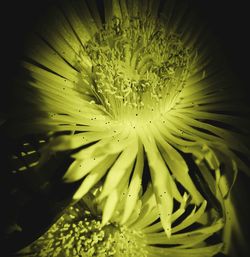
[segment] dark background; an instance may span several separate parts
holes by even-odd
[[[246,100],[250,100],[249,94],[250,92],[250,60],[249,17],[250,15],[248,5],[248,1],[210,0],[189,0],[197,7],[201,14],[207,22],[211,31],[217,38],[222,47],[228,64],[236,79],[235,87],[245,92]],[[0,83],[1,87],[0,100],[0,117],[4,114],[11,102],[9,97],[11,88],[10,83],[11,79],[17,75],[19,67],[19,61],[22,57],[23,49],[25,45],[25,40],[39,17],[41,17],[48,6],[55,1],[51,0],[45,0],[41,1],[35,0],[9,1],[1,4],[0,10],[1,26],[0,34],[1,36],[0,40],[1,44],[0,46],[1,78]],[[249,237],[250,224],[248,214],[250,210],[248,196],[250,196],[249,181],[244,175],[240,175],[241,187],[244,193],[239,195],[237,200],[239,207],[245,211],[242,218],[247,236]]]

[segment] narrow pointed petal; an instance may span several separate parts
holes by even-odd
[[[102,226],[106,225],[107,223],[111,218],[115,210],[115,208],[119,200],[119,194],[117,189],[115,189],[108,195],[104,208],[102,218]]]
[[[171,234],[171,217],[173,209],[173,196],[171,191],[171,182],[170,184],[171,177],[168,169],[164,162],[153,138],[148,139],[146,135],[141,135],[143,143],[144,143],[150,169],[150,172],[153,184],[154,194],[155,192],[156,201],[158,206],[162,224],[165,231],[169,238]]]
[[[132,213],[137,201],[141,187],[144,162],[144,155],[142,145],[139,141],[138,152],[135,167],[133,173],[133,174],[129,187],[127,197],[125,204],[123,216],[121,223],[122,224],[124,224],[128,219]]]
[[[131,174],[132,170],[132,166],[135,160],[138,149],[138,143],[136,138],[135,137],[135,141],[124,150],[119,157],[110,170],[105,181],[102,193],[99,197],[101,199],[107,196],[109,193],[111,191],[118,185],[125,175],[127,173]]]
[[[99,166],[93,169],[91,173],[85,178],[80,186],[76,192],[73,196],[73,199],[77,200],[84,196],[105,174],[108,170],[112,164],[113,164],[117,157],[116,155],[112,156],[108,156],[102,166],[100,168]]]

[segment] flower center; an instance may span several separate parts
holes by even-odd
[[[71,207],[66,210],[64,215],[52,226],[46,234],[41,237],[34,243],[30,246],[30,250],[40,254],[38,255],[42,257],[53,256],[67,256],[104,257],[108,256],[118,257],[122,256],[127,257],[147,257],[146,253],[141,242],[143,236],[140,232],[131,230],[124,226],[118,226],[120,225],[110,223],[102,227],[101,220],[92,216],[90,212],[77,207]]]
[[[91,73],[82,72],[83,79],[88,81],[96,103],[102,105],[115,119],[129,115],[134,115],[137,113],[146,113],[153,108],[157,108],[160,112],[165,113],[173,107],[178,95],[182,90],[189,75],[194,58],[195,58],[190,49],[184,46],[178,35],[166,30],[160,22],[149,19],[143,19],[133,18],[128,22],[122,22],[119,18],[114,18],[111,23],[105,26],[103,30],[99,31],[92,40],[85,45],[82,55],[82,63],[87,61],[91,67]]]

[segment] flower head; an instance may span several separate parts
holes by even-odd
[[[190,203],[198,207],[204,202],[204,198],[211,197],[215,202],[226,196],[230,188],[221,193],[220,188],[221,179],[229,169],[237,174],[237,167],[243,170],[248,169],[237,153],[249,154],[249,150],[238,140],[239,134],[216,125],[218,121],[224,124],[238,123],[243,121],[221,112],[233,109],[226,103],[230,101],[225,84],[221,84],[211,65],[207,49],[202,47],[201,32],[190,32],[189,18],[185,21],[185,11],[176,10],[172,1],[103,1],[104,14],[96,1],[80,1],[66,2],[59,8],[52,10],[56,19],[51,26],[42,26],[40,37],[35,38],[27,60],[24,64],[32,79],[28,83],[28,89],[36,90],[28,100],[37,108],[30,111],[32,117],[22,126],[26,134],[30,129],[34,133],[39,131],[48,132],[51,137],[50,143],[44,148],[44,152],[72,150],[71,156],[74,160],[64,176],[66,182],[83,181],[73,198],[78,200],[85,196],[98,182],[103,182],[103,188],[97,199],[103,203],[102,227],[106,225],[117,210],[120,199],[125,189],[124,210],[120,223],[125,224],[130,220],[139,198],[144,191],[142,183],[143,174],[150,179],[162,226],[170,238],[175,206],[183,204],[183,195],[189,195]],[[228,167],[222,170],[222,164]]]
[[[172,237],[168,238],[159,219],[158,209],[155,201],[155,197],[151,185],[149,185],[144,195],[137,202],[133,213],[127,221],[121,224],[121,217],[120,213],[123,207],[122,203],[109,222],[103,225],[100,214],[103,205],[94,201],[101,190],[100,187],[94,190],[78,202],[76,205],[68,207],[59,220],[41,237],[21,252],[35,256],[84,256],[88,257],[95,256],[99,257],[112,256],[121,257],[119,256],[129,257],[133,256],[143,257],[154,256],[160,257],[172,255],[179,257],[188,256],[195,256],[210,257],[219,252],[222,248],[221,240],[219,235],[224,223],[215,209],[209,207],[205,200],[198,209],[194,206],[187,212],[185,212],[187,201],[186,195],[184,195],[180,208],[175,210],[171,218],[171,223],[173,224]]]

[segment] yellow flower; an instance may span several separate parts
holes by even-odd
[[[238,168],[247,172],[247,167],[237,153],[249,155],[249,151],[239,139],[239,133],[221,127],[220,123],[232,125],[242,124],[242,120],[229,115],[235,109],[231,104],[227,84],[222,82],[211,57],[204,31],[195,27],[183,6],[175,6],[174,1],[122,1],[115,0],[103,1],[103,8],[95,1],[80,1],[66,2],[59,7],[51,10],[52,14],[40,24],[40,34],[31,41],[28,57],[24,65],[30,76],[26,89],[31,91],[25,95],[35,108],[30,111],[30,117],[19,128],[27,133],[47,132],[51,137],[51,141],[44,149],[44,153],[68,150],[72,150],[71,156],[74,160],[64,176],[66,182],[83,181],[72,198],[79,200],[101,181],[104,185],[98,200],[105,204],[102,225],[107,224],[116,210],[123,192],[127,191],[121,224],[125,224],[130,218],[143,191],[143,175],[152,183],[152,189],[155,196],[161,223],[166,233],[170,238],[174,206],[183,204],[183,195],[189,195],[190,203],[199,207],[206,200],[216,203],[229,194],[230,186],[221,194],[220,189],[223,179],[226,184],[228,173],[236,174]]]
[[[59,220],[41,237],[21,252],[29,256],[36,256],[45,257],[49,256],[58,257],[77,256],[89,257],[93,256],[100,257],[112,256],[119,257],[157,257],[172,256],[181,257],[190,256],[211,257],[221,251],[223,244],[221,243],[220,232],[224,224],[223,220],[215,209],[208,207],[205,200],[198,209],[194,206],[186,214],[185,211],[188,199],[184,197],[179,209],[172,214],[171,221],[173,225],[171,238],[167,237],[165,232],[159,219],[158,209],[156,203],[152,187],[150,184],[141,199],[137,201],[134,212],[126,222],[121,224],[121,216],[124,198],[123,196],[116,213],[107,224],[103,225],[101,220],[102,208],[102,204],[97,204],[94,200],[101,191],[100,187],[94,190],[78,202],[76,205],[68,207]]]

